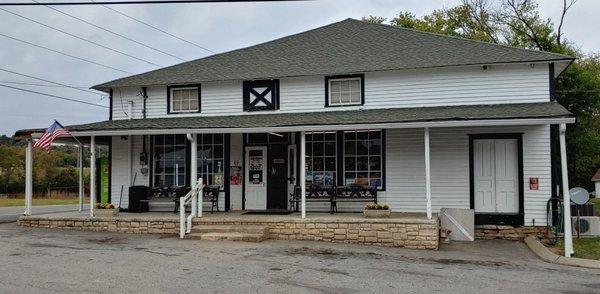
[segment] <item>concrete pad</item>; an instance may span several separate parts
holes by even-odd
[[[450,239],[456,241],[474,241],[475,234],[474,217],[474,210],[468,209],[442,208],[440,212],[439,216],[441,223],[441,228],[447,229],[451,231],[450,235]]]

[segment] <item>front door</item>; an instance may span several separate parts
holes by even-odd
[[[267,188],[267,209],[287,209],[287,191],[288,187],[287,153],[287,145],[281,144],[271,144],[268,148],[267,179],[268,183]]]
[[[267,184],[268,180],[267,173],[267,147],[261,147],[246,147],[245,154],[246,154],[245,163],[246,168],[245,177],[245,208],[249,210],[265,210],[267,207]]]
[[[474,202],[475,213],[499,214],[508,214],[519,213],[519,178],[518,155],[518,143],[516,139],[479,139],[473,141]]]

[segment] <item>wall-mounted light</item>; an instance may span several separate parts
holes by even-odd
[[[490,69],[490,66],[488,65],[483,65],[482,68],[482,70],[486,71]]]

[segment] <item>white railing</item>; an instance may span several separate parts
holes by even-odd
[[[193,218],[198,216],[198,209],[202,207],[203,183],[202,177],[200,178],[195,186],[185,196],[181,197],[179,202],[180,208],[180,238],[184,238],[186,234],[191,232],[192,226],[192,222]],[[186,219],[186,210],[185,208],[188,203],[191,203],[191,213]]]

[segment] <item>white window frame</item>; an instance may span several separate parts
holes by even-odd
[[[328,106],[334,106],[332,107],[341,106],[359,106],[363,104],[363,96],[362,81],[362,77],[352,77],[348,78],[332,78],[328,80]],[[332,82],[355,81],[353,80],[357,80],[359,86],[358,90],[359,96],[359,101],[357,102],[343,103],[333,103],[332,100]]]
[[[169,89],[170,94],[169,92],[170,98],[169,104],[170,113],[196,113],[200,111],[201,107],[200,102],[201,104],[200,93],[200,87],[196,86],[191,86],[189,87],[173,87]],[[194,110],[174,110],[173,106],[174,98],[174,91],[176,91],[177,90],[197,90],[198,95],[197,100],[198,98],[198,108]]]

